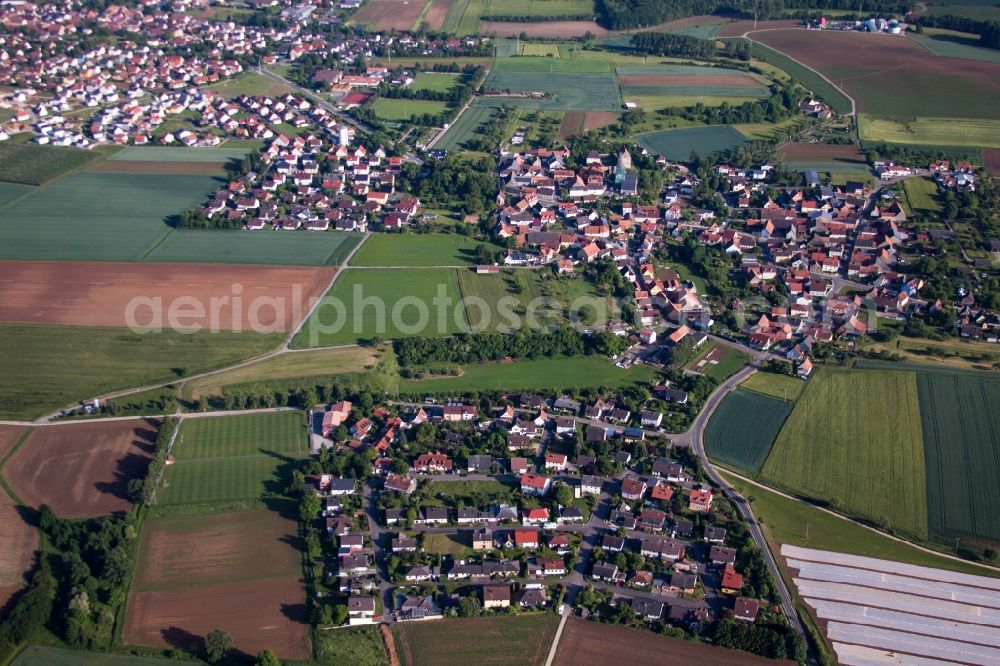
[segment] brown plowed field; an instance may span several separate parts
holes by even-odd
[[[1000,177],[1000,149],[983,149],[983,165],[986,171],[991,175],[995,177]]]
[[[388,31],[394,29],[398,31],[410,31],[429,0],[368,0],[359,11],[354,14],[353,21],[373,24],[373,29],[377,31]]]
[[[754,21],[736,21],[728,24],[721,29],[717,36],[720,37],[739,37],[748,32],[759,30],[768,30],[782,28],[800,28],[804,23],[800,20],[775,20],[773,21],[758,21],[755,29]],[[758,39],[758,35],[754,35],[754,39]]]
[[[217,175],[224,170],[225,162],[171,161],[110,160],[103,160],[88,168],[88,172],[103,173],[144,174],[163,175]]]
[[[595,111],[568,111],[564,116],[558,132],[558,138],[564,139],[583,132],[604,127],[617,121],[619,114],[615,112]]]
[[[138,569],[134,583],[136,591],[147,591],[185,586],[198,586],[295,575],[300,569],[299,553],[289,544],[294,542],[296,530],[294,519],[271,509],[218,515],[164,518],[148,522],[143,530]]]
[[[336,269],[200,264],[150,264],[71,262],[0,262],[0,322],[70,324],[104,326],[128,326],[127,309],[133,299],[142,298],[146,304],[135,310],[135,323],[144,326],[153,323],[153,309],[160,313],[163,328],[170,328],[170,308],[173,303],[179,315],[178,328],[197,326],[208,329],[214,326],[219,330],[253,330],[264,333],[292,330],[308,310],[310,297],[321,297]],[[215,317],[212,311],[213,298],[219,299]],[[186,313],[200,309],[200,316],[189,317]],[[249,316],[256,313],[256,328]]]
[[[660,636],[650,631],[635,629],[619,625],[602,624],[569,617],[560,639],[554,662],[555,666],[603,666],[619,662],[625,654],[630,666],[659,666],[665,664],[711,664],[715,666],[760,666],[792,663],[771,660],[744,652]]]
[[[480,25],[480,35],[491,35],[495,34],[499,37],[515,37],[523,33],[530,37],[542,37],[563,38],[583,36],[588,32],[598,37],[602,37],[610,34],[608,30],[591,21],[549,21],[534,23],[504,22],[493,21],[482,21]]]
[[[81,423],[37,427],[3,467],[3,475],[17,496],[28,506],[36,507],[47,503],[59,517],[72,519],[94,517],[128,510],[132,504],[127,498],[127,486],[129,479],[145,475],[160,422],[153,419],[134,420]]]
[[[452,5],[454,0],[432,0],[433,3],[424,18],[429,25],[431,30],[438,31],[442,28],[444,21]]]
[[[865,157],[856,146],[847,144],[840,145],[828,144],[790,143],[780,147],[779,152],[785,161],[790,162],[838,162],[855,164],[860,163],[865,163]]]
[[[248,655],[255,655],[265,649],[272,649],[280,658],[304,660],[311,658],[311,652],[302,581],[299,577],[282,578],[179,589],[133,593],[130,598],[123,636],[125,642],[130,644],[176,648],[195,653],[204,651],[204,637],[213,630],[221,629],[230,634],[238,651]]]
[[[25,586],[24,576],[33,563],[38,541],[38,531],[23,520],[14,502],[3,489],[0,489],[0,619],[4,618],[9,609],[8,604],[13,596]],[[6,457],[27,429],[26,427],[0,425],[0,460]]]
[[[640,86],[659,87],[682,86],[729,87],[754,88],[760,88],[762,84],[750,77],[737,75],[729,76],[642,75],[625,75],[618,77],[622,86]]]

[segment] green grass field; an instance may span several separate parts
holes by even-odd
[[[35,188],[29,185],[5,182],[0,182],[0,208],[4,207],[18,199],[32,192]]]
[[[941,557],[918,549],[907,543],[892,539],[798,501],[786,498],[776,493],[728,475],[723,474],[743,496],[747,497],[769,543],[776,552],[783,543],[798,546],[840,552],[979,575],[997,575],[989,569]],[[783,560],[777,557],[780,567]]]
[[[500,17],[517,17],[525,16],[548,17],[586,15],[594,15],[594,0],[487,0],[484,15],[488,15]]]
[[[298,348],[349,344],[374,338],[391,339],[409,336],[447,335],[463,330],[467,325],[460,309],[456,311],[460,296],[454,269],[409,268],[405,269],[349,269],[340,276],[327,296],[327,302],[321,305],[294,339],[293,345]],[[449,301],[439,308],[433,301],[440,293]]]
[[[465,142],[474,137],[479,128],[490,122],[495,112],[494,107],[479,104],[479,100],[475,100],[448,129],[442,137],[435,144],[433,148],[450,151],[461,148]]]
[[[647,111],[654,111],[666,108],[671,108],[693,106],[700,103],[707,107],[716,107],[726,103],[733,105],[738,105],[748,101],[755,101],[755,97],[701,95],[645,94],[632,94],[623,92],[623,101],[635,103],[641,108]]]
[[[519,615],[475,618],[433,622],[410,622],[394,625],[393,632],[402,648],[400,658],[404,666],[466,666],[472,663],[497,663],[497,656],[502,655],[502,662],[527,666],[540,666],[544,664],[560,618],[552,613],[524,613]],[[463,636],[461,641],[454,641],[453,636]]]
[[[437,115],[443,112],[448,108],[448,104],[444,102],[425,100],[379,98],[374,103],[375,115],[381,119],[393,121],[407,121],[413,116],[418,116],[426,114]]]
[[[610,313],[608,299],[598,293],[591,284],[579,279],[555,279],[547,272],[507,269],[493,275],[480,275],[471,270],[458,270],[458,280],[463,298],[467,300],[466,316],[473,330],[497,330],[508,331],[519,330],[523,324],[535,327],[535,321],[528,321],[529,314],[535,318],[539,327],[571,321],[575,318],[588,326],[606,322]]]
[[[315,632],[317,663],[335,666],[349,664],[353,666],[389,666],[389,659],[377,626],[371,625],[333,631],[321,631]]]
[[[165,469],[164,487],[157,491],[157,505],[204,503],[257,498],[264,493],[281,493],[288,483],[294,463],[308,451],[305,417],[301,412],[291,411],[248,415],[195,418],[184,420],[172,450],[176,462]]]
[[[424,266],[434,267],[443,266],[466,265],[474,263],[474,254],[477,246],[483,244],[495,249],[492,243],[457,234],[430,233],[426,234],[394,233],[392,234],[373,234],[352,259],[350,266],[389,266],[393,267]]]
[[[149,262],[194,262],[317,266],[341,264],[353,248],[362,241],[363,236],[359,233],[330,231],[322,232],[311,232],[301,231],[289,232],[201,230],[181,230],[171,231],[143,260]]]
[[[752,359],[749,355],[728,345],[717,345],[713,344],[700,353],[696,359],[689,365],[688,369],[698,372],[721,382],[738,371]],[[715,349],[721,347],[723,354],[715,363],[708,362],[701,366],[698,365],[699,361]]]
[[[977,2],[969,0],[960,3],[938,2],[928,5],[928,13],[932,15],[954,15],[983,21],[1000,20],[1000,8],[997,8],[995,0],[981,0]]]
[[[939,216],[942,210],[942,205],[938,198],[938,189],[936,183],[929,177],[923,178],[909,178],[903,182],[903,189],[910,213],[928,216]]]
[[[842,174],[851,174],[853,180],[862,180],[861,176],[871,175],[872,171],[870,167],[863,163],[829,162],[811,162],[797,161],[799,162],[786,161],[783,166],[789,170],[802,172],[807,171],[817,171],[819,174],[836,172]]]
[[[911,40],[935,56],[985,61],[995,63],[1000,63],[1000,51],[978,45],[979,39],[976,35],[962,36],[958,33],[946,34],[923,35],[913,34],[908,35]],[[1000,19],[999,15],[994,20]]]
[[[755,475],[765,460],[778,433],[793,407],[792,403],[750,391],[738,389],[728,395],[719,405],[709,421],[704,434],[705,450],[711,457],[731,466]]]
[[[751,53],[753,57],[779,68],[801,83],[814,94],[820,97],[837,113],[847,113],[851,111],[850,99],[837,88],[826,81],[814,71],[783,54],[757,42],[752,42],[751,47]]]
[[[412,91],[429,90],[440,92],[447,92],[456,86],[462,78],[457,74],[441,72],[420,72],[415,78],[410,87]]]
[[[775,485],[800,495],[829,503],[839,511],[870,520],[891,529],[921,538],[927,537],[927,507],[923,445],[916,377],[913,372],[872,372],[836,370],[818,368],[778,436],[761,470],[762,477]]]
[[[526,56],[545,57],[550,57],[557,58],[561,57],[559,45],[551,44],[524,43],[521,47],[521,51],[520,55]]]
[[[223,182],[213,177],[112,174],[77,172],[18,200],[0,212],[0,259],[33,260],[79,260],[138,261],[172,230],[165,222],[168,217],[201,204]]]
[[[756,372],[740,384],[740,388],[764,395],[794,402],[800,397],[806,386],[807,382],[797,378],[770,372]]]
[[[284,84],[276,81],[256,72],[248,72],[238,76],[207,87],[211,91],[229,98],[237,97],[241,95],[255,95],[278,96],[290,92],[291,88]]]
[[[209,376],[192,380],[184,384],[182,396],[192,401],[203,395],[220,395],[227,386],[286,379],[310,377],[321,377],[363,372],[377,364],[381,356],[380,351],[369,347],[346,347],[287,353],[252,364]]]
[[[896,120],[876,117],[863,113],[859,117],[859,135],[862,141],[881,141],[902,144],[944,145],[989,148],[1000,148],[1000,119],[937,118],[923,117]]]
[[[917,372],[917,378],[925,453],[929,530],[932,537],[953,544],[956,537],[966,539],[966,546],[996,546],[1000,541],[1000,496],[996,491],[996,481],[1000,476],[1000,379],[994,374],[926,369]]]
[[[80,400],[113,390],[178,379],[181,371],[188,375],[225,366],[276,348],[282,339],[281,335],[236,334],[227,332],[187,334],[168,332],[138,335],[123,328],[2,324],[0,328],[0,348],[9,351],[0,355],[0,418],[34,418]]]
[[[170,162],[226,162],[230,160],[240,160],[250,152],[250,147],[231,147],[227,145],[222,147],[184,147],[152,146],[127,146],[106,159],[110,161],[147,161]]]
[[[422,546],[424,551],[431,554],[440,555],[450,555],[460,557],[473,554],[474,552],[471,547],[471,540],[466,534],[460,533],[451,534],[441,533],[425,533],[423,539]]]
[[[724,126],[700,127],[661,131],[638,135],[636,139],[640,145],[655,154],[662,154],[667,158],[673,160],[687,160],[692,151],[702,155],[728,150],[747,143],[747,139],[732,127]]]
[[[12,182],[30,185],[39,185],[85,165],[101,156],[101,151],[90,151],[67,147],[49,146],[32,143],[18,143],[7,141],[0,144],[0,181]]]
[[[164,666],[172,664],[194,664],[198,662],[162,658],[107,654],[94,652],[30,645],[23,650],[12,663],[12,666]]]
[[[490,362],[461,366],[462,374],[456,377],[446,377],[417,380],[400,380],[400,392],[413,394],[436,393],[460,393],[473,390],[494,390],[498,387],[505,390],[550,389],[574,389],[584,387],[598,387],[617,388],[629,386],[649,386],[655,381],[656,373],[652,367],[640,364],[628,369],[617,368],[608,358],[595,356],[579,356],[567,358],[542,358],[508,363]]]
[[[616,80],[610,62],[597,60],[592,61],[539,57],[497,58],[495,65],[483,86],[483,90],[509,90],[517,92],[544,92],[550,96],[543,98],[521,98],[515,97],[485,99],[481,102],[498,106],[503,104],[514,107],[572,110],[619,110],[621,103]]]
[[[670,96],[679,96],[687,98],[692,98],[700,96],[728,98],[731,104],[741,103],[732,101],[737,98],[754,99],[760,99],[770,97],[769,89],[762,87],[750,88],[735,86],[706,86],[673,85],[668,82],[664,85],[621,85],[621,93],[624,98],[665,95]]]

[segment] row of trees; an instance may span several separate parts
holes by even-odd
[[[632,35],[630,42],[632,47],[637,53],[659,56],[682,57],[694,58],[700,60],[713,60],[716,55],[716,48],[714,40],[708,40],[680,34],[672,33],[642,32]]]
[[[941,28],[980,35],[978,45],[1000,50],[1000,21],[982,21],[954,15],[928,15],[919,17],[917,26]]]
[[[668,107],[658,112],[665,116],[680,116],[688,120],[697,121],[712,125],[768,122],[775,123],[791,116],[798,111],[798,96],[792,87],[782,87],[772,86],[772,95],[765,99],[745,102],[736,106],[724,101],[720,106],[706,106],[701,103],[688,107]]]
[[[608,29],[619,30],[651,26],[677,19],[698,15],[711,14],[724,4],[719,0],[598,0],[596,7],[599,23]]]
[[[619,337],[609,333],[584,335],[568,327],[561,327],[552,333],[529,333],[522,331],[513,334],[493,333],[461,334],[448,338],[417,337],[400,339],[395,343],[397,356],[401,365],[412,366],[443,362],[464,363],[510,358],[527,358],[569,356],[598,353],[605,354],[616,349],[620,341],[610,339]]]

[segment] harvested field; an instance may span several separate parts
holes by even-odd
[[[1000,177],[1000,149],[985,149],[982,151],[983,155],[983,165],[986,171],[995,177]]]
[[[23,520],[14,501],[0,488],[0,619],[5,618],[8,604],[12,597],[26,585],[24,577],[34,561],[34,553],[38,544],[38,534],[36,529]],[[6,457],[25,433],[28,428],[17,426],[0,426],[0,462]]]
[[[427,22],[432,31],[440,31],[450,10],[454,0],[432,0],[431,5],[426,11],[422,20]]]
[[[544,664],[559,621],[555,614],[526,613],[521,615],[504,617],[500,616],[425,622],[398,623],[393,630],[401,650],[400,658],[405,666],[465,666],[476,663],[506,663],[527,666]],[[455,636],[463,636],[461,641],[450,640]]]
[[[591,622],[571,617],[567,621],[560,639],[554,662],[554,666],[603,666],[621,661],[623,655],[627,655],[628,663],[634,666],[656,666],[664,664],[703,663],[719,666],[762,666],[782,663],[744,652],[661,636],[652,632],[623,626]]]
[[[532,23],[489,21],[481,21],[480,26],[480,35],[495,35],[499,37],[515,37],[525,33],[528,37],[564,38],[582,36],[589,32],[597,37],[602,37],[610,34],[608,30],[591,21],[551,21]]]
[[[203,587],[131,593],[122,639],[127,643],[179,649],[200,655],[204,650],[204,636],[217,628],[230,634],[238,651],[252,656],[265,649],[272,649],[280,658],[305,660],[311,656],[311,652],[303,587],[299,577],[287,577],[251,582],[228,583]]]
[[[732,22],[724,26],[719,32],[717,36],[721,38],[742,36],[746,33],[762,30],[771,30],[783,28],[798,28],[802,26],[802,20],[787,20],[758,21],[755,29],[753,21],[738,21]]]
[[[134,590],[142,592],[271,578],[295,576],[300,568],[300,556],[291,545],[296,539],[295,507],[291,501],[278,504],[283,511],[265,509],[217,515],[172,517],[152,520],[143,529],[139,555],[140,566],[133,582]]]
[[[368,0],[351,19],[356,22],[373,24],[373,29],[380,32],[392,30],[403,31],[410,31],[428,4],[428,0]]]
[[[194,161],[188,162],[166,161],[143,161],[137,160],[129,161],[119,160],[115,161],[104,160],[88,168],[89,173],[117,173],[163,175],[219,175],[224,170],[225,162],[218,163]]]
[[[130,509],[132,504],[127,496],[128,480],[145,475],[160,422],[154,419],[123,421],[86,422],[38,427],[4,465],[3,476],[20,499],[28,506],[37,507],[44,503],[49,505],[58,516],[71,519],[101,516]]]
[[[786,164],[807,163],[812,164],[829,162],[831,167],[848,164],[854,165],[858,164],[865,165],[865,157],[855,145],[843,144],[788,143],[780,147],[779,152]]]
[[[171,303],[200,304],[201,316],[183,316],[178,321],[185,328],[278,332],[292,330],[307,311],[310,299],[321,296],[336,272],[330,268],[259,267],[249,271],[243,266],[175,264],[133,264],[74,262],[0,262],[0,323],[47,323],[101,326],[128,326],[128,304],[136,298],[161,300],[162,306],[156,308],[162,316],[164,326],[170,326],[168,313]],[[134,320],[144,325],[152,321],[153,306],[138,308]],[[212,301],[228,298],[213,314]],[[238,295],[240,306],[238,310],[230,304]]]
[[[1000,103],[1000,64],[933,56],[909,40],[889,35],[878,35],[849,32],[828,32],[797,30],[779,30],[755,34],[754,39],[782,52],[821,72],[855,98],[860,111],[883,117],[908,118],[919,116],[993,118]]]

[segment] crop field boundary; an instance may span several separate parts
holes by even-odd
[[[752,56],[785,71],[790,76],[827,102],[835,112],[853,116],[857,110],[854,98],[848,95],[824,75],[794,58],[753,39],[749,35],[755,33],[748,33],[747,37],[751,42],[751,52]]]

